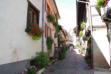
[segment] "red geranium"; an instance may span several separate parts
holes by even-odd
[[[42,34],[42,30],[37,23],[35,26],[34,24],[30,24],[28,25],[29,29],[29,33],[33,36],[35,37],[33,38],[38,37],[40,37]],[[36,39],[37,39],[38,38],[36,38]]]

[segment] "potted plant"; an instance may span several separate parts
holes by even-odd
[[[82,52],[83,51],[85,50],[85,46],[82,45],[81,48]]]
[[[79,46],[77,43],[75,46],[76,49],[80,47]]]
[[[91,63],[91,56],[85,56],[85,59],[88,65],[89,67]]]
[[[56,30],[56,34],[58,34],[59,30],[58,22],[56,21],[54,21],[53,24]]]
[[[38,40],[42,35],[42,29],[40,28],[38,24],[28,24],[28,26],[25,31],[29,34],[31,35],[33,40]]]
[[[41,53],[37,53],[35,58],[34,59],[30,61],[30,65],[34,65],[38,67],[38,68],[37,72],[38,71],[42,69],[48,65],[50,61],[48,55],[44,52],[39,52]]]
[[[97,0],[96,7],[100,9],[104,2],[104,0]]]
[[[61,50],[59,52],[59,58],[57,59],[62,60],[65,58],[66,54],[68,48],[67,45],[62,45]]]
[[[51,53],[52,49],[52,45],[54,41],[53,40],[51,37],[47,37],[46,43],[47,47],[49,53]]]
[[[79,33],[79,37],[80,37],[84,34],[83,33],[81,30]]]
[[[85,22],[83,21],[80,26],[81,28],[82,31],[85,27]]]
[[[104,2],[104,0],[97,0],[96,7],[96,8],[99,13],[100,16],[101,14],[101,10],[100,9]]]
[[[52,14],[50,12],[47,16],[48,22],[52,22],[53,23],[54,22],[54,18]]]
[[[36,74],[36,73],[38,69],[38,67],[36,66],[30,66],[30,68],[25,68],[23,72],[20,73],[22,74]]]
[[[83,41],[87,41],[88,39],[85,35],[83,38]]]

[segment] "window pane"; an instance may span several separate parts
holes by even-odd
[[[37,12],[37,23],[39,26],[39,12]]]
[[[34,23],[34,13],[32,11],[32,23]]]
[[[29,24],[38,24],[39,26],[39,10],[36,9],[38,8],[36,8],[30,3],[27,5],[30,7],[28,7],[27,20],[27,28],[29,28]]]

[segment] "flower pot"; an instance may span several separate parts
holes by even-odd
[[[39,40],[39,37],[37,36],[32,36],[32,39],[35,40]]]

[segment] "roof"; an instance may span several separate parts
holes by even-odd
[[[55,0],[53,0],[56,7],[57,12],[58,14],[59,19],[60,17],[60,15],[56,4]]]

